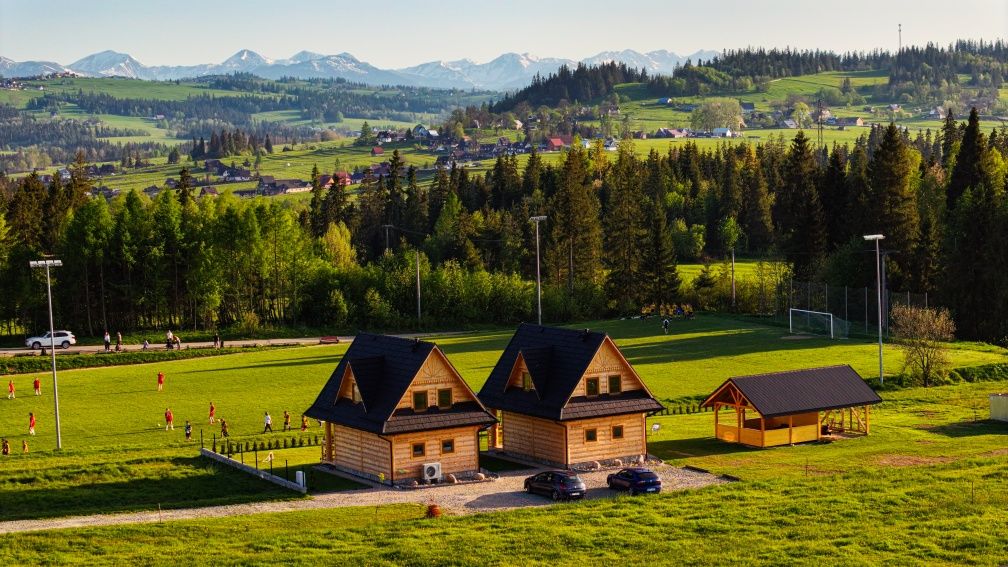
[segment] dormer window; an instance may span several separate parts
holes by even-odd
[[[425,411],[429,408],[427,391],[415,391],[413,394],[413,409],[418,412]]]
[[[586,396],[599,396],[599,378],[595,377],[586,378]]]
[[[534,389],[531,376],[529,372],[522,372],[522,388],[526,391],[530,391]]]
[[[443,410],[450,409],[453,404],[452,388],[446,388],[444,389],[439,389],[437,392],[437,402],[438,408]]]
[[[613,394],[618,394],[622,392],[621,375],[609,375],[608,378],[608,393],[612,395]]]

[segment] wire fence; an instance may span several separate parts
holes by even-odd
[[[849,334],[870,335],[877,333],[878,325],[878,291],[873,287],[831,286],[825,283],[813,282],[801,282],[791,280],[781,284],[778,289],[774,319],[787,324],[790,308],[829,313],[848,324]],[[888,335],[889,329],[889,313],[894,305],[905,305],[919,307],[932,307],[928,293],[899,292],[888,290],[882,290],[882,329]]]

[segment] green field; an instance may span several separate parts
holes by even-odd
[[[430,521],[420,520],[421,507],[403,506],[293,513],[19,535],[14,544],[0,547],[0,557],[16,564],[83,561],[80,548],[120,563],[156,549],[186,563],[205,563],[207,549],[241,562],[307,562],[336,553],[340,564],[423,564],[449,557],[452,564],[577,564],[612,561],[625,556],[664,558],[656,562],[723,563],[730,559],[777,563],[818,563],[837,556],[860,563],[988,563],[1008,552],[1008,541],[997,535],[1008,523],[1008,426],[986,422],[986,393],[1008,389],[1008,381],[882,391],[884,402],[872,412],[872,436],[822,444],[753,450],[714,441],[711,413],[654,417],[661,429],[650,437],[649,451],[677,465],[691,465],[742,478],[742,482],[650,499],[624,499]],[[49,384],[43,375],[44,396],[31,397],[29,377],[19,376],[19,398],[0,402],[0,433],[20,447],[29,410],[41,416],[30,454],[0,458],[0,515],[1,519],[293,498],[291,494],[195,458],[195,445],[183,442],[181,428],[165,433],[161,413],[171,405],[179,425],[190,418],[207,438],[206,408],[212,399],[239,441],[283,439],[286,434],[260,435],[262,411],[270,410],[278,427],[284,408],[296,415],[312,401],[346,346],[295,348],[152,365],[64,372],[60,374],[64,453],[54,454]],[[655,395],[672,406],[704,396],[728,376],[817,365],[849,363],[867,377],[876,369],[876,345],[870,341],[786,340],[782,329],[702,315],[693,321],[676,321],[667,337],[655,321],[604,321],[577,325],[609,331]],[[510,329],[437,339],[468,383],[478,389],[510,337]],[[1005,349],[964,344],[951,351],[956,366],[1008,361]],[[276,452],[294,468],[318,460],[317,446]],[[900,353],[886,346],[887,369],[899,369]],[[167,373],[165,392],[154,391],[156,371]],[[194,549],[185,542],[197,539],[205,544]],[[320,433],[313,421],[307,436]],[[337,481],[329,490],[351,487]]]

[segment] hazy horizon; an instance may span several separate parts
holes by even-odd
[[[154,0],[138,3],[111,1],[88,6],[82,18],[80,3],[67,0],[8,0],[0,3],[0,55],[17,61],[46,60],[66,65],[104,49],[127,53],[147,66],[219,63],[244,48],[272,59],[283,59],[303,50],[328,54],[346,52],[381,68],[402,68],[434,60],[471,59],[482,64],[508,51],[577,60],[605,51],[629,49],[644,52],[665,49],[684,56],[700,50],[722,50],[749,46],[846,51],[896,50],[898,42],[897,24],[903,24],[903,45],[948,44],[957,39],[982,39],[990,41],[1008,36],[1008,3],[996,0],[966,0],[953,6],[933,0],[882,3],[865,0],[848,0],[841,11],[812,14],[806,2],[782,1],[766,5],[737,0],[686,1],[675,4],[653,0],[638,0],[639,21],[621,11],[618,19],[609,14],[615,5],[598,0],[571,3],[516,0],[507,3],[452,0],[437,3],[402,1],[379,7],[359,3],[306,0],[281,7],[263,0],[212,2]],[[958,14],[969,21],[969,29],[948,21]]]

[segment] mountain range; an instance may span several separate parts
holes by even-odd
[[[27,77],[53,73],[70,72],[89,77],[124,77],[147,80],[171,80],[244,71],[270,80],[285,77],[306,78],[340,78],[364,84],[495,90],[512,90],[528,85],[536,74],[544,76],[556,71],[561,65],[575,66],[579,61],[559,58],[540,58],[527,53],[506,53],[486,63],[477,63],[468,59],[452,61],[434,61],[399,69],[382,69],[360,60],[346,52],[330,56],[304,50],[286,59],[270,59],[244,48],[221,63],[184,66],[146,66],[128,54],[108,50],[87,56],[67,66],[47,61],[32,61],[18,62],[0,56],[0,77]],[[642,53],[632,50],[602,52],[579,62],[592,65],[613,61],[622,62],[632,67],[645,69],[651,74],[671,74],[675,66],[687,60],[710,59],[718,52],[703,50],[684,56],[663,50]]]

